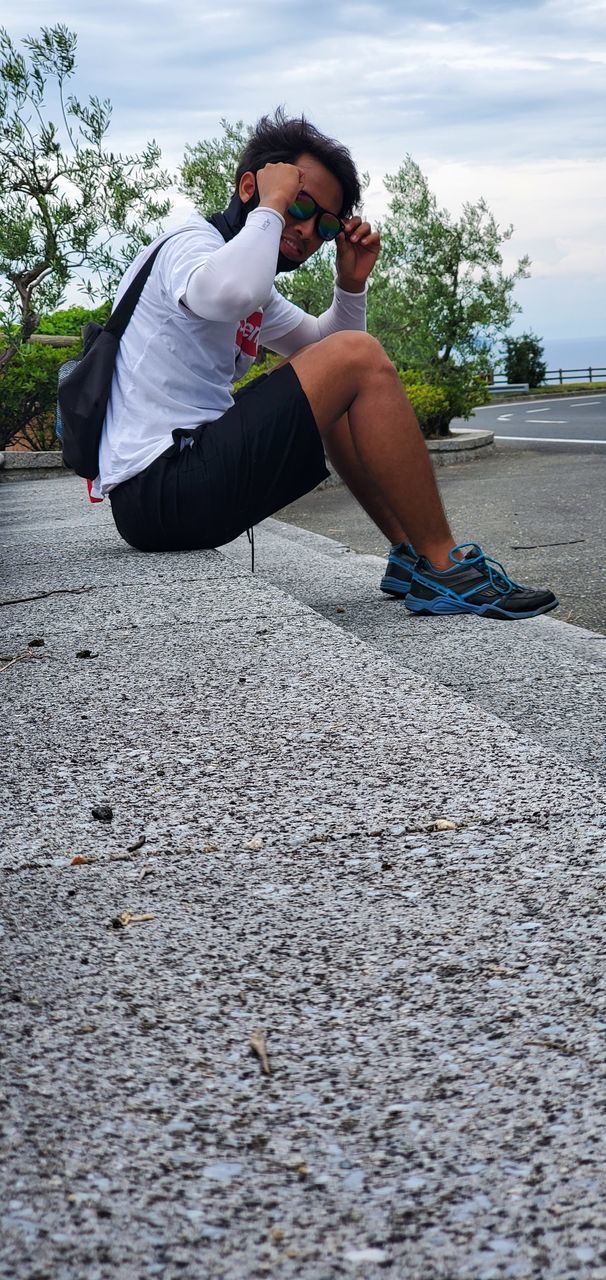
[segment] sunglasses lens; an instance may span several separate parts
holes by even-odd
[[[331,240],[336,238],[341,230],[340,220],[333,214],[329,213],[322,213],[317,223],[317,227],[318,233],[323,240]]]
[[[305,193],[301,192],[293,203],[289,206],[288,211],[291,216],[299,220],[306,220],[313,216],[316,210],[316,202],[309,196]]]

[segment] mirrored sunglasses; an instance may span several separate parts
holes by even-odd
[[[294,218],[301,221],[305,221],[314,216],[316,220],[316,230],[321,239],[328,241],[335,239],[344,229],[344,224],[340,218],[333,213],[323,209],[306,191],[300,191],[295,200],[288,208],[287,212]]]

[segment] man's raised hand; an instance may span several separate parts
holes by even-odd
[[[303,174],[298,166],[280,162],[281,163],[269,163],[257,172],[256,177],[261,206],[276,209],[280,214],[284,215],[289,205],[293,203],[301,188]]]
[[[380,235],[372,230],[370,224],[359,217],[355,216],[344,222],[345,231],[337,237],[337,284],[347,292],[362,292],[366,281],[376,262],[380,251]]]

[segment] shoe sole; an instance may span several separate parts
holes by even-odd
[[[399,579],[390,577],[389,575],[385,575],[380,584],[380,590],[386,594],[399,598],[405,598],[410,590],[411,584],[406,585]]]
[[[542,615],[558,607],[559,601],[556,599],[536,609],[523,612],[519,611],[515,612],[488,605],[476,606],[459,602],[443,597],[437,597],[432,601],[418,599],[408,593],[406,600],[407,609],[418,616],[450,616],[467,614],[508,621],[523,620]]]

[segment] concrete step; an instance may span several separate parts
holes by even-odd
[[[2,612],[2,707],[6,723],[0,839],[2,1073],[0,1157],[7,1189],[0,1275],[131,1280],[158,1274],[317,1280],[338,1275],[372,1280],[527,1277],[563,1280],[603,1253],[603,1031],[606,989],[603,961],[606,793],[587,772],[562,759],[480,706],[346,629],[354,612],[408,635],[410,654],[449,646],[452,658],[511,629],[415,621],[376,592],[376,564],[266,528],[258,534],[259,573],[234,562],[241,550],[144,556],[118,540],[108,509],[95,510],[69,479],[7,486],[0,494],[7,525]],[[270,1076],[250,1052],[258,1028],[266,1036]],[[523,632],[529,652],[540,643],[546,626]],[[92,811],[101,801],[112,806],[112,821],[97,821]],[[272,567],[290,580],[287,591],[267,580]]]
[[[564,623],[551,616],[513,624],[467,617],[437,619],[412,616],[401,601],[394,601],[378,590],[386,562],[377,556],[359,554],[339,542],[283,522],[269,519],[255,531],[257,577],[275,584],[342,629],[352,633],[392,660],[395,680],[401,680],[406,672],[418,672],[435,684],[451,690],[559,753],[566,760],[602,776],[606,771],[605,739],[606,709],[606,636]],[[222,554],[244,566],[250,565],[250,549],[245,536],[221,550]]]

